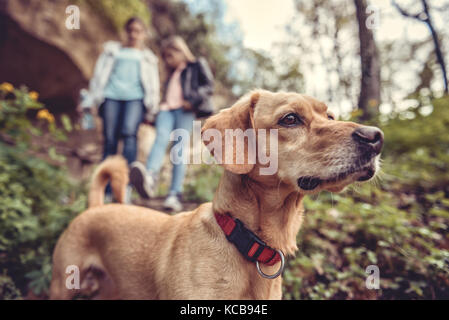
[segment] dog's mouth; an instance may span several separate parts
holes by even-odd
[[[348,181],[348,183],[355,181],[361,181],[359,182],[367,181],[374,177],[376,173],[376,168],[374,158],[365,164],[352,167],[344,171],[338,173],[329,178],[324,179],[319,177],[309,176],[304,176],[300,177],[297,181],[298,186],[302,189],[306,191],[312,191],[316,189],[320,186],[329,185],[334,185],[353,177],[353,181]]]

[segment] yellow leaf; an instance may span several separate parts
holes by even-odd
[[[7,92],[12,92],[14,89],[13,85],[7,82],[3,82],[5,83],[0,84],[0,90]]]
[[[30,98],[33,100],[37,101],[37,100],[39,96],[39,94],[35,91],[31,91],[29,94]]]

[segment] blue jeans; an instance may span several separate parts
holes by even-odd
[[[195,116],[193,112],[184,110],[183,108],[167,111],[160,111],[157,116],[156,121],[156,137],[152,148],[147,160],[146,168],[153,174],[158,174],[162,166],[167,147],[170,141],[170,133],[176,129],[183,129],[191,133]],[[172,181],[171,180],[170,194],[178,193],[182,192],[183,183],[185,175],[186,165],[182,162],[178,164],[173,164]],[[181,157],[183,148],[188,147],[182,140],[181,138],[173,144],[183,143],[181,150]]]
[[[143,119],[144,111],[143,100],[120,101],[107,98],[102,106],[101,114],[103,121],[104,147],[103,159],[109,156],[117,153],[117,148],[120,138],[123,138],[124,145],[123,148],[123,155],[129,164],[136,160],[137,152],[137,133],[139,126]]]

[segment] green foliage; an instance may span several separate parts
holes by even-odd
[[[322,195],[316,201],[309,198],[305,201],[306,215],[304,225],[297,240],[301,247],[295,258],[291,260],[285,273],[284,290],[286,299],[360,299],[369,298],[390,299],[449,298],[449,253],[447,246],[449,239],[447,232],[449,228],[449,206],[436,204],[444,198],[441,194],[435,205],[440,209],[436,212],[428,211],[424,217],[411,208],[407,209],[399,208],[399,202],[394,194],[368,185],[341,195]],[[368,290],[365,285],[366,276],[365,269],[370,265],[377,265],[380,270],[380,290]]]
[[[421,100],[418,107],[397,115],[392,119],[388,121],[388,123],[383,129],[386,136],[385,147],[390,159],[396,163],[389,174],[394,175],[396,183],[399,183],[407,188],[414,188],[419,187],[422,192],[436,190],[446,187],[446,193],[449,179],[449,97],[434,100],[431,105],[422,101]],[[426,117],[421,114],[429,109],[433,109],[432,113]],[[404,119],[405,117],[412,120]]]
[[[6,272],[2,273],[4,274],[0,274],[0,299],[7,300],[16,300],[21,299],[21,294],[19,290],[16,287],[14,283],[11,278],[6,275]]]
[[[28,117],[27,116],[29,112],[43,109],[43,105],[34,99],[25,87],[19,89],[15,88],[9,83],[2,83],[0,86],[0,135],[6,136],[15,143],[24,144],[28,143],[30,138],[30,134],[33,129],[33,134],[40,135],[41,131],[33,127]]]
[[[53,166],[42,160],[28,156],[21,149],[8,147],[0,143],[0,231],[0,270],[7,271],[17,287],[25,293],[29,287],[38,295],[42,294],[48,289],[51,273],[51,254],[56,241],[62,231],[73,217],[86,207],[86,197],[81,186],[77,186],[67,181],[67,175],[65,171]]]
[[[118,32],[122,31],[127,20],[132,17],[138,17],[142,19],[147,26],[150,25],[151,15],[146,3],[141,0],[77,0],[81,3],[85,3],[93,9],[108,22],[109,22],[114,29]]]
[[[14,88],[10,83],[2,83],[0,86],[0,140],[6,141],[10,144],[14,144],[23,150],[36,147],[31,142],[31,136],[39,137],[43,136],[44,132],[48,132],[50,137],[59,141],[63,141],[67,140],[66,133],[72,131],[72,126],[70,118],[66,115],[61,115],[61,121],[64,129],[60,129],[57,124],[54,115],[44,108],[44,105],[38,101],[38,93],[33,91],[29,92],[25,86],[18,88]],[[63,157],[57,154],[55,148],[49,148],[48,154],[53,160],[64,161]]]
[[[197,166],[191,166],[185,185],[185,190],[184,194],[187,200],[202,202],[207,202],[212,201],[213,198],[223,171],[222,167],[215,165],[212,168],[210,165],[202,164]]]
[[[70,119],[65,114],[60,117],[64,129],[58,129],[55,117],[38,100],[38,93],[28,91],[26,87],[14,88],[10,83],[1,83],[0,88],[0,248],[0,285],[0,298],[9,299],[20,297],[16,292],[18,287],[24,294],[30,287],[37,295],[43,294],[48,288],[51,276],[51,253],[56,240],[71,219],[85,207],[85,197],[81,186],[76,186],[67,180],[65,171],[53,166],[42,160],[30,156],[30,151],[36,149],[32,139],[46,135],[50,138],[65,141],[65,133],[73,129]],[[51,159],[64,162],[65,158],[57,153],[55,147],[49,147],[48,154]],[[1,142],[6,141],[10,146]]]

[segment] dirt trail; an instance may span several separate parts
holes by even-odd
[[[165,197],[156,197],[149,200],[137,199],[133,199],[132,203],[135,205],[142,206],[156,210],[164,212],[168,214],[172,214],[173,213],[169,210],[164,209],[163,204],[164,200],[165,202]],[[183,201],[183,211],[190,211],[196,209],[201,203],[189,201]]]

